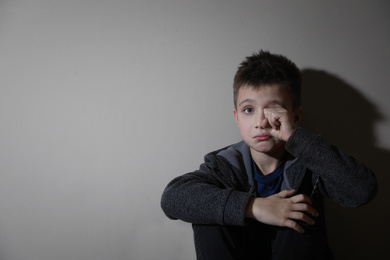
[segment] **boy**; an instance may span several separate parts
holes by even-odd
[[[176,178],[168,184],[162,196],[161,205],[166,215],[171,218],[193,223],[195,246],[198,259],[334,259],[327,242],[323,197],[328,197],[346,207],[356,207],[367,203],[373,199],[377,190],[376,178],[372,172],[354,158],[347,155],[338,148],[327,144],[323,138],[298,127],[302,111],[300,101],[301,75],[295,64],[283,56],[261,51],[247,58],[240,65],[234,79],[234,113],[243,141],[208,154],[199,170]]]

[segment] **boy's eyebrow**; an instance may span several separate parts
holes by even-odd
[[[252,99],[246,98],[248,99],[245,99],[238,104],[239,108],[242,104],[247,103],[255,103],[256,101]],[[283,102],[282,104],[279,100],[272,100],[267,103],[271,104],[275,104],[278,105],[283,106]]]
[[[255,101],[255,100],[247,98],[248,99],[245,99],[238,104],[239,108],[242,104],[247,103],[254,103]]]
[[[283,102],[282,104],[279,100],[273,100],[268,103],[280,105],[283,106]]]

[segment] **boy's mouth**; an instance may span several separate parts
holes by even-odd
[[[263,133],[265,134],[260,134],[253,137],[254,139],[260,141],[264,141],[270,139],[272,136],[269,134]]]

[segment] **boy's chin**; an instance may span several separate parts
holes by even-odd
[[[267,142],[269,143],[263,143],[254,145],[250,145],[250,150],[251,148],[252,152],[260,153],[272,156],[275,155],[283,154],[285,151],[284,143],[282,142],[273,143]]]

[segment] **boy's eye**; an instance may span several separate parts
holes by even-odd
[[[251,108],[244,108],[243,112],[248,114],[249,113],[253,112],[253,109]]]

